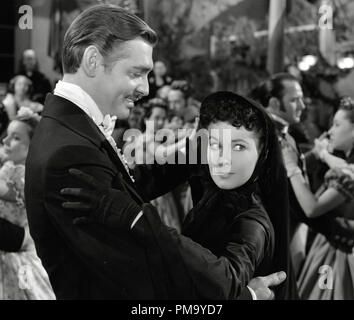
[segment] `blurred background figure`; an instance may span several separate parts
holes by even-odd
[[[24,230],[22,238],[18,240],[19,234],[6,239],[2,235],[0,245],[0,300],[53,300],[55,297],[47,274],[40,260],[37,255],[33,240],[30,235],[29,230],[24,195],[24,185],[25,165],[30,141],[39,122],[40,116],[28,108],[22,107],[19,111],[14,119],[10,123],[7,130],[7,134],[3,141],[4,145],[3,150],[3,163],[0,169],[0,218]]]
[[[43,105],[37,102],[31,100],[31,94],[33,89],[33,85],[31,80],[25,76],[21,75],[17,75],[9,82],[7,94],[1,103],[8,116],[9,120],[13,120],[15,117],[20,107],[26,107],[37,113],[41,113],[43,109]],[[5,127],[6,122],[6,118],[4,115],[2,124],[3,130],[7,128]]]
[[[166,101],[168,100],[168,94],[171,89],[171,86],[169,85],[165,85],[163,86],[157,90],[156,95],[157,98],[160,98]]]
[[[161,88],[166,85],[170,85],[172,81],[172,79],[167,73],[167,68],[165,63],[161,61],[157,60],[159,61],[155,61],[153,70],[150,75],[149,78],[149,96],[147,97],[151,98],[156,97],[157,93],[157,91]]]
[[[336,220],[332,220],[327,216],[319,217],[315,219],[310,219],[302,205],[302,199],[296,191],[294,187],[291,183],[293,175],[299,175],[305,181],[311,191],[317,191],[318,187],[323,184],[325,172],[319,173],[318,169],[321,169],[315,150],[311,150],[307,153],[303,153],[298,143],[292,134],[289,129],[291,125],[299,124],[302,118],[302,114],[305,109],[305,105],[303,101],[303,91],[298,79],[292,75],[285,73],[279,73],[274,75],[268,80],[261,84],[258,89],[253,91],[253,97],[259,100],[272,116],[278,131],[279,140],[283,147],[292,150],[292,170],[288,169],[289,187],[290,220],[289,224],[290,230],[290,250],[296,275],[299,276],[308,251],[317,235],[321,234],[335,245],[338,245],[339,238],[345,231],[340,224]],[[353,245],[346,242],[350,240],[345,238],[342,243],[349,250]],[[311,186],[310,182],[315,182]]]
[[[183,120],[183,124],[193,124],[195,120],[199,115],[200,102],[194,99],[191,94],[191,88],[187,81],[183,80],[174,80],[171,85],[170,89],[167,96],[169,109],[171,114]]]
[[[43,104],[47,93],[51,92],[52,88],[51,84],[49,80],[43,73],[39,71],[39,67],[38,62],[35,51],[32,49],[28,49],[23,52],[22,57],[20,64],[20,68],[17,75],[24,75],[32,81],[32,86],[31,99],[42,104]]]
[[[158,162],[169,155],[175,153],[175,147],[179,149],[185,146],[184,142],[181,140],[182,145],[174,145],[175,143],[174,136],[170,137],[167,129],[166,136],[162,134],[167,120],[168,108],[166,102],[158,97],[150,100],[149,101],[145,108],[144,123],[143,128],[144,134],[134,137],[135,149],[134,157],[137,164],[145,166],[149,169],[153,169],[152,164]],[[174,228],[179,232],[181,232],[181,226],[182,222],[173,192],[170,192],[151,201],[152,204],[156,207],[163,222],[167,225]],[[161,140],[160,138],[156,135],[161,135]]]
[[[125,143],[130,142],[132,141],[124,141],[124,134],[126,130],[131,129],[137,129],[142,131],[144,124],[143,126],[144,111],[142,107],[140,106],[135,106],[130,112],[129,116],[127,120],[117,120],[116,123],[115,128],[112,134],[112,136],[114,139],[116,143],[118,148],[123,149]]]
[[[327,214],[332,223],[342,223],[347,230],[338,234],[338,238],[342,239],[348,231],[354,231],[354,168],[353,161],[354,139],[354,101],[346,101],[340,104],[339,109],[335,115],[332,127],[329,131],[329,145],[319,143],[315,151],[319,159],[327,164],[330,169],[325,174],[322,185],[316,193],[312,193],[302,175],[297,163],[296,151],[288,147],[283,148],[284,161],[292,187],[301,206],[306,216],[312,219]],[[300,294],[303,299],[318,300],[354,300],[354,256],[353,252],[333,243],[322,234],[318,233],[315,238],[307,255],[299,277],[299,284]],[[331,167],[331,157],[328,151],[328,146],[333,150],[338,150],[344,153],[346,162],[341,162],[340,166]],[[326,273],[328,278],[323,278]]]

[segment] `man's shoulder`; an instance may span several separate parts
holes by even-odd
[[[100,147],[84,136],[73,130],[56,120],[51,118],[43,118],[37,128],[34,136],[31,141],[28,156],[28,162],[35,166],[36,163],[44,165],[52,164],[64,166],[73,163],[86,161],[86,163],[107,161],[107,157],[102,147]]]
[[[52,147],[56,146],[65,145],[63,146],[91,145],[90,141],[84,138],[68,126],[54,118],[48,117],[43,117],[40,122],[36,129],[35,133],[31,141],[31,145],[37,144],[38,147]]]
[[[72,112],[75,108],[73,102],[72,102],[65,98],[54,94],[52,93],[48,93],[45,100],[44,104],[45,106],[43,114],[46,115],[53,113],[55,114],[60,113],[61,109],[58,109],[58,106],[69,106],[73,107]]]

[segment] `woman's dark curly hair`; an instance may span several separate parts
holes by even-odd
[[[253,101],[249,101],[242,97],[234,93],[226,91],[221,91],[210,95],[202,102],[200,112],[200,127],[207,129],[209,125],[220,121],[229,123],[237,128],[243,127],[249,131],[253,131],[256,132],[261,142],[264,140],[264,121],[262,116],[257,108],[253,107],[252,103],[257,104]]]

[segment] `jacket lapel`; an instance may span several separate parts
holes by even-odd
[[[142,199],[139,195],[134,184],[125,167],[113,148],[106,138],[102,143],[102,145],[105,149],[107,152],[110,159],[117,167],[124,179],[123,178],[124,185],[128,191],[129,190],[139,201],[139,202],[143,203]]]
[[[139,202],[143,202],[136,189],[133,182],[116,152],[91,118],[86,113],[73,103],[61,97],[49,93],[46,98],[45,105],[42,115],[44,117],[52,118],[58,121],[67,128],[90,141],[100,149],[105,149],[112,163],[116,166],[122,177],[122,180],[126,188],[134,197]]]

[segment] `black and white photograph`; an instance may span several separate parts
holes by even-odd
[[[119,300],[123,319],[170,318],[223,316],[244,303],[251,309],[256,300],[266,300],[262,306],[280,301],[327,300],[354,300],[354,2],[349,0],[2,0],[0,6],[0,236],[0,300]]]

